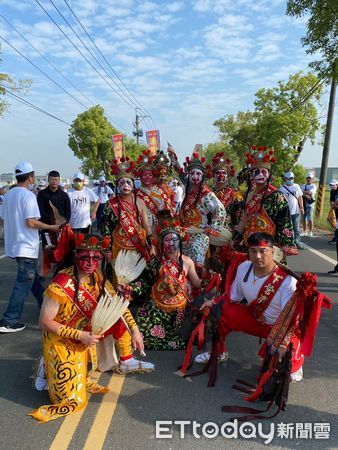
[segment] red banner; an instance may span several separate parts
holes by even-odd
[[[146,131],[146,136],[148,148],[151,152],[151,155],[155,155],[158,149],[159,151],[160,147],[160,139],[159,130],[149,130],[151,131]]]
[[[112,135],[112,139],[114,151],[114,155],[117,160],[120,161],[121,158],[126,156],[125,155],[124,140],[124,135],[122,134],[114,134],[116,135]]]

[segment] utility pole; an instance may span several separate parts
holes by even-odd
[[[321,217],[323,213],[324,199],[326,181],[326,177],[328,165],[329,154],[331,137],[333,117],[334,117],[334,111],[336,92],[336,88],[335,71],[333,71],[333,75],[332,79],[330,95],[328,110],[326,127],[321,166],[319,186],[317,195],[316,210],[316,217]]]
[[[133,134],[136,138],[136,142],[138,146],[139,142],[139,138],[143,136],[143,132],[141,128],[140,130],[140,123],[144,118],[148,118],[151,116],[147,115],[144,115],[140,114],[140,108],[136,108],[135,111],[136,116],[135,119],[134,128],[135,126],[135,131],[133,131]]]

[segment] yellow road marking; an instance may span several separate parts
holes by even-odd
[[[109,426],[117,404],[118,398],[122,389],[125,378],[125,375],[113,375],[107,387],[111,390],[103,397],[103,398],[93,424],[90,431],[85,444],[83,450],[98,450],[102,449],[107,433]]]
[[[86,408],[84,408],[79,411],[69,415],[65,417],[64,421],[58,431],[51,445],[49,450],[67,450],[77,428],[82,416]],[[101,374],[100,372],[93,372],[91,375],[91,380],[97,383],[99,381]],[[91,395],[92,394],[87,394],[88,401]]]

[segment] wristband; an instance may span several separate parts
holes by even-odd
[[[74,339],[79,340],[80,336],[80,330],[74,328],[68,327],[64,325],[62,325],[58,328],[57,333],[58,336],[69,339]]]

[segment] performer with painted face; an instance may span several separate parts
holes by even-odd
[[[182,337],[177,335],[175,330],[183,321],[185,308],[190,301],[188,280],[194,288],[201,288],[201,281],[197,275],[193,261],[188,257],[182,254],[182,240],[185,236],[184,230],[177,219],[172,218],[169,211],[163,211],[164,214],[160,214],[158,229],[161,251],[160,258],[161,266],[158,277],[152,288],[151,294],[151,298],[148,303],[139,310],[137,320],[139,327],[144,339],[145,348],[157,350],[170,350],[183,349],[185,346],[185,342]]]
[[[214,181],[214,185],[213,189],[217,197],[221,201],[227,212],[227,224],[233,227],[240,222],[243,206],[243,198],[241,192],[228,185],[228,176],[234,177],[235,173],[235,170],[231,163],[230,159],[226,159],[223,152],[218,152],[212,160],[212,173]]]
[[[154,160],[154,156],[151,156],[149,150],[144,150],[137,162],[137,173],[140,178],[141,185],[137,192],[137,204],[141,209],[144,204],[146,210],[148,222],[152,230],[152,234],[156,237],[157,218],[159,211],[164,210],[164,202],[162,197],[162,193],[155,184],[154,175],[155,169]]]
[[[251,176],[254,183],[254,189],[249,189],[245,202],[244,212],[240,224],[234,228],[243,235],[243,240],[244,248],[247,248],[248,237],[252,234],[258,232],[266,232],[273,236],[274,240],[279,247],[283,249],[285,255],[290,254],[297,254],[297,250],[294,243],[294,236],[288,203],[285,197],[282,193],[269,183],[271,176],[271,164],[277,161],[273,150],[266,147],[257,147],[253,146],[247,156],[246,164],[250,165]]]
[[[115,293],[114,289],[99,269],[103,255],[103,251],[109,247],[110,239],[91,234],[75,234],[70,233],[73,240],[67,241],[67,248],[62,249],[58,248],[59,252],[64,250],[66,255],[75,244],[73,265],[59,272],[53,279],[44,294],[44,299],[41,310],[39,324],[43,331],[43,344],[44,366],[46,374],[46,384],[52,404],[41,406],[29,414],[40,422],[50,421],[69,414],[85,407],[87,403],[86,391],[93,393],[107,393],[108,389],[100,386],[90,380],[87,373],[89,353],[94,367],[96,358],[95,346],[103,336],[91,333],[91,319],[100,298],[105,289],[111,294]],[[132,344],[142,352],[144,348],[142,338],[136,324],[128,309],[123,316],[131,331],[131,337],[124,324],[120,319],[107,333],[113,335],[115,339],[122,339],[125,344],[120,350],[121,364],[128,365],[133,359],[133,348]],[[129,288],[125,285],[120,287],[125,297],[129,295]],[[43,359],[40,363],[39,372],[43,370]],[[42,389],[43,387],[36,384],[37,388]]]
[[[167,177],[170,166],[170,162],[168,158],[165,153],[161,150],[159,150],[156,155],[154,161],[155,166],[157,174],[156,184],[160,191],[162,196],[162,199],[164,203],[163,210],[169,210],[173,216],[175,210],[175,195],[174,191],[167,182]]]

